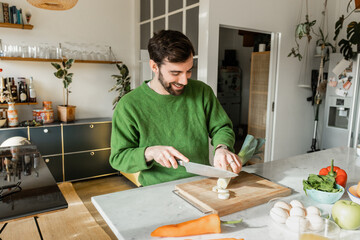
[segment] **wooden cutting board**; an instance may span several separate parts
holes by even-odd
[[[277,184],[259,176],[245,172],[240,172],[239,176],[234,179],[232,179],[227,189],[230,189],[230,198],[226,200],[217,199],[217,193],[213,192],[212,188],[217,185],[217,178],[209,178],[181,184],[175,186],[176,191],[175,192],[187,201],[204,212],[209,213],[216,213],[220,216],[224,216],[236,212],[268,202],[271,198],[287,196],[291,194],[291,189]]]

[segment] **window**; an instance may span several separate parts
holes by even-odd
[[[167,30],[175,30],[183,32],[191,41],[195,49],[194,66],[191,79],[197,79],[197,69],[198,47],[199,12],[199,0],[140,0],[140,19],[139,23],[140,27],[140,63],[141,67],[140,72],[141,82],[152,78],[152,72],[149,66],[149,57],[147,51],[147,46],[149,39],[154,35],[152,34],[164,29]]]

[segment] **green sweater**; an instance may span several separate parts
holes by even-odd
[[[145,82],[140,86],[123,97],[117,105],[113,115],[112,126],[110,163],[113,168],[128,173],[135,173],[140,171],[139,182],[144,186],[190,177],[195,175],[187,173],[184,167],[180,166],[176,169],[164,167],[154,161],[146,163],[144,154],[146,147],[157,145],[172,146],[193,162],[209,165],[209,136],[212,145],[225,144],[233,151],[234,139],[234,134],[231,121],[223,109],[210,87],[203,82],[189,79],[188,84],[181,95],[177,96],[159,94],[152,90]]]

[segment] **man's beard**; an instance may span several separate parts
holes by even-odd
[[[159,81],[165,90],[170,94],[176,96],[180,95],[184,92],[182,91],[186,88],[184,88],[181,90],[174,90],[171,85],[173,84],[169,82],[167,86],[165,82],[162,74],[160,70],[159,73]]]

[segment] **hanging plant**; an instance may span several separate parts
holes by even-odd
[[[336,52],[336,48],[328,41],[328,34],[325,35],[323,32],[323,31],[320,27],[319,30],[319,37],[316,42],[316,46],[321,46],[323,52],[324,51],[325,51],[324,58],[324,63],[328,61],[329,60],[330,50],[331,49],[333,53]]]
[[[315,31],[313,31],[313,27],[316,23],[316,20],[310,21],[309,19],[309,15],[307,14],[306,13],[305,18],[306,21],[297,25],[295,31],[295,39],[296,47],[292,48],[290,54],[289,52],[288,57],[294,56],[296,59],[297,57],[300,62],[302,60],[302,56],[300,52],[300,46],[298,40],[300,40],[304,37],[306,37],[309,44],[310,40],[311,42],[312,37],[311,33]]]

